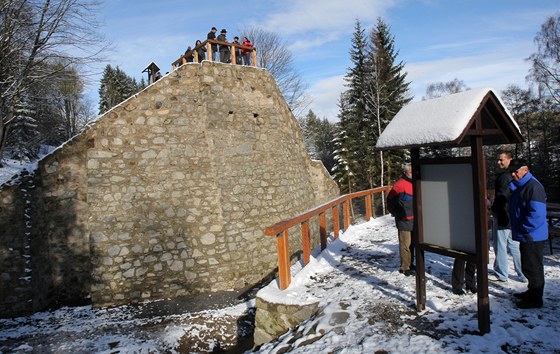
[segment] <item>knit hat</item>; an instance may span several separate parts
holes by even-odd
[[[512,159],[508,167],[508,172],[512,173],[516,171],[520,168],[524,166],[527,166],[527,163],[525,159]]]
[[[226,29],[222,29],[221,32],[222,33],[227,33]]]

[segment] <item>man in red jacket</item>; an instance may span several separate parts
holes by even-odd
[[[413,229],[414,218],[413,211],[413,198],[412,175],[412,168],[410,163],[404,164],[404,175],[394,185],[387,197],[387,207],[392,216],[394,216],[398,232],[399,242],[400,264],[399,272],[409,276],[416,275],[413,264],[414,254],[414,246],[411,241],[411,232]]]

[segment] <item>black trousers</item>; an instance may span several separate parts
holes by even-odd
[[[540,241],[536,242],[520,242],[520,249],[522,272],[528,280],[528,289],[531,300],[542,301],[545,282],[544,275],[543,252],[545,241]]]
[[[472,290],[476,289],[476,277],[475,279],[476,264],[471,262],[467,262],[456,258],[454,261],[452,273],[452,287],[453,291],[459,291],[463,289],[463,283],[468,290]]]

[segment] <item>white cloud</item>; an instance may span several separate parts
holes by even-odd
[[[344,75],[337,75],[339,76],[334,76],[318,81],[309,89],[313,100],[312,104],[310,105],[310,109],[321,119],[326,117],[329,121],[333,122],[338,121],[338,117],[339,110],[337,105],[341,94],[346,88],[345,86]]]
[[[463,55],[428,61],[411,62],[406,64],[405,69],[408,74],[407,79],[412,82],[411,87],[416,99],[421,99],[428,84],[438,82],[446,82],[456,78],[464,81],[466,85],[472,88],[479,87],[490,87],[500,90],[505,88],[510,84],[515,84],[526,88],[525,78],[531,66],[525,60],[534,50],[532,43],[527,41],[516,42],[502,43],[498,42],[494,43],[492,51]]]
[[[284,2],[282,8],[287,10],[268,15],[262,24],[264,28],[271,28],[280,33],[286,35],[303,34],[316,31],[324,33],[346,31],[349,27],[351,28],[354,22],[358,17],[365,22],[369,22],[384,14],[385,10],[393,6],[395,0],[348,0],[344,1],[308,0],[304,1],[296,0],[293,0]]]

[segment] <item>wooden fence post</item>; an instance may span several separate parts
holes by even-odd
[[[206,46],[207,52],[207,57],[209,61],[213,61],[214,58],[211,56],[213,56],[211,43],[207,42]]]
[[[345,231],[349,228],[350,224],[350,214],[349,201],[347,200],[346,199],[343,203],[343,221],[344,231]]]
[[[319,214],[319,224],[320,238],[321,250],[324,250],[327,246],[326,224],[326,216],[325,212],[323,212]]]
[[[337,239],[339,235],[339,208],[337,204],[332,210],[333,224],[333,228],[334,238]]]
[[[373,217],[372,208],[372,196],[370,195],[366,195],[365,198],[366,216],[366,221],[368,221]]]
[[[309,227],[309,220],[305,220],[301,225],[302,246],[303,248],[303,257],[304,265],[306,265],[310,262],[311,248],[310,236]]]
[[[286,289],[289,285],[291,281],[290,267],[288,237],[288,230],[284,230],[282,233],[277,235],[278,264],[279,280],[279,289],[282,290]]]
[[[257,64],[257,60],[256,49],[253,49],[252,52],[252,62],[253,66],[257,67],[258,66]]]

